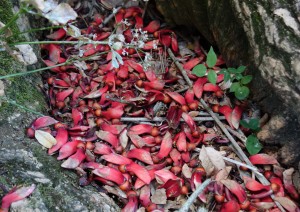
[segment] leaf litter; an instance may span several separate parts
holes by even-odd
[[[45,147],[49,149],[49,155],[59,153],[58,160],[65,160],[61,166],[67,169],[82,170],[85,174],[80,178],[80,182],[86,182],[81,186],[96,183],[116,197],[124,211],[152,211],[177,210],[202,183],[206,178],[213,180],[190,206],[193,211],[198,208],[216,211],[257,211],[262,210],[279,211],[278,203],[288,211],[297,211],[299,197],[291,179],[293,169],[283,169],[283,175],[279,170],[276,158],[259,152],[262,148],[256,143],[241,146],[253,163],[259,167],[250,169],[241,165],[238,153],[228,147],[229,141],[208,115],[200,101],[201,97],[228,127],[242,136],[252,134],[251,130],[245,126],[251,124],[251,128],[258,129],[253,125],[256,121],[243,121],[240,127],[241,118],[247,115],[249,108],[243,98],[248,96],[244,85],[252,81],[251,76],[242,79],[236,99],[229,94],[235,89],[229,90],[228,78],[237,76],[244,71],[244,67],[222,71],[226,67],[221,55],[216,55],[212,47],[206,55],[196,40],[194,44],[194,49],[190,49],[180,41],[174,31],[163,27],[158,19],[148,22],[142,18],[143,9],[139,7],[127,7],[115,11],[113,21],[103,28],[102,24],[109,15],[95,14],[91,19],[87,28],[81,28],[74,23],[52,33],[48,38],[57,41],[78,41],[78,45],[66,44],[48,44],[41,46],[45,50],[43,56],[46,66],[58,65],[76,57],[73,62],[59,67],[53,68],[45,81],[52,117],[42,117],[34,121],[27,131],[29,137],[34,138]],[[55,24],[64,24],[77,18],[76,12],[68,6],[50,1],[29,1],[47,18]],[[167,50],[168,48],[173,52],[179,62],[184,68],[193,88],[187,89],[186,79],[176,67]],[[271,182],[267,185],[261,185],[251,173],[254,169],[262,174]],[[4,209],[9,207],[3,197]],[[155,120],[160,117],[165,119],[159,123]],[[140,123],[139,118],[146,118],[144,123]],[[25,195],[32,193],[33,189]]]

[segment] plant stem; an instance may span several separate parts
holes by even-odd
[[[89,40],[91,41],[26,41],[22,42],[10,43],[9,46],[21,45],[26,44],[76,44],[80,43],[85,44],[92,44],[96,45],[101,44],[108,44],[108,42],[106,41],[95,41]]]
[[[204,190],[212,181],[211,179],[207,179],[198,187],[197,188],[187,200],[180,209],[179,212],[188,212],[190,207],[195,200],[201,192],[205,191]]]
[[[16,106],[28,112],[35,114],[39,116],[44,116],[44,114],[37,112],[26,107],[24,107],[24,106],[17,103],[16,102],[16,101],[8,99],[9,98],[1,97],[0,99],[2,99],[8,103]]]
[[[52,66],[45,67],[38,69],[33,70],[25,72],[16,73],[10,74],[4,76],[0,76],[0,80],[2,79],[6,79],[12,77],[20,76],[34,73],[46,70],[57,67],[63,66],[68,64],[71,62],[66,62]]]
[[[227,130],[232,134],[238,138],[245,144],[246,144],[246,142],[247,138],[243,135],[242,135],[238,132],[234,130],[229,126],[228,125],[224,125]]]
[[[1,34],[7,30],[11,25],[15,23],[15,22],[19,17],[19,16],[25,12],[26,11],[22,8],[20,8],[20,9],[9,21],[4,27],[0,28],[0,34]]]
[[[49,27],[45,27],[33,29],[25,31],[18,33],[19,35],[22,34],[34,32],[39,31],[47,30],[54,29],[63,28],[63,26],[51,26]]]

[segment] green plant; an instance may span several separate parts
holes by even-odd
[[[246,144],[246,148],[248,152],[252,155],[257,154],[263,147],[261,143],[259,141],[256,135],[255,135],[260,129],[259,124],[259,120],[257,119],[250,119],[249,121],[243,120],[240,121],[240,124],[245,128],[246,128],[250,129],[254,131],[254,134],[252,134],[247,137]]]
[[[204,64],[200,64],[194,67],[192,71],[192,73],[199,77],[203,77],[207,74],[208,81],[214,84],[216,84],[217,78],[217,74],[224,74],[224,81],[226,82],[230,80],[232,83],[230,87],[230,92],[234,92],[236,98],[240,100],[242,100],[246,99],[249,95],[250,91],[248,87],[246,85],[250,83],[252,80],[252,76],[250,75],[243,76],[242,72],[244,72],[246,68],[245,66],[241,66],[237,68],[229,68],[225,69],[225,68],[221,69],[218,73],[212,69],[216,64],[217,62],[217,56],[214,51],[212,47],[211,47],[207,55],[206,61],[206,65]]]

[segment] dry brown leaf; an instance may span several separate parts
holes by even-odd
[[[154,194],[151,197],[151,201],[156,204],[166,204],[167,200],[166,191],[163,187],[162,189],[159,189],[155,190]]]
[[[187,166],[189,165],[185,164],[184,164],[182,168],[182,174],[183,174],[185,178],[190,179],[192,175],[192,169]]]
[[[220,181],[224,179],[227,179],[230,172],[232,168],[231,166],[227,166],[226,168],[221,170],[216,174],[216,178],[215,179],[216,181]]]
[[[57,143],[56,139],[49,133],[41,130],[36,130],[35,133],[35,137],[40,144],[47,148],[51,148],[53,146]]]
[[[103,188],[107,190],[106,191],[119,197],[125,198],[126,200],[127,196],[126,193],[122,191],[122,190],[117,187],[113,187],[106,185],[104,185]]]
[[[200,153],[199,158],[207,174],[207,176],[210,176],[223,169],[226,167],[225,163],[222,156],[220,152],[216,150],[212,147],[207,147],[203,146],[201,149]]]
[[[286,197],[274,197],[274,200],[280,203],[284,208],[290,212],[296,212],[297,210],[297,205],[290,199]]]

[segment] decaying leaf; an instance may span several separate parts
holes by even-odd
[[[36,56],[34,52],[33,53],[33,49],[30,45],[26,44],[21,44],[23,45],[16,45],[15,47],[20,50],[19,51],[17,57],[18,58],[20,62],[24,63],[26,65],[30,65],[34,64],[38,61]]]
[[[154,194],[151,197],[151,201],[156,204],[166,204],[167,200],[166,191],[163,187],[162,189],[159,189],[155,190]]]
[[[49,133],[41,130],[36,130],[35,133],[35,137],[40,144],[47,148],[50,148],[57,143],[56,139]]]
[[[296,212],[298,207],[297,206],[292,200],[286,197],[274,197],[274,200],[280,203],[284,208],[290,212]]]
[[[215,173],[225,168],[226,166],[222,156],[220,152],[216,150],[212,147],[208,147],[202,146],[200,153],[199,158],[207,174],[207,176],[210,176]]]

